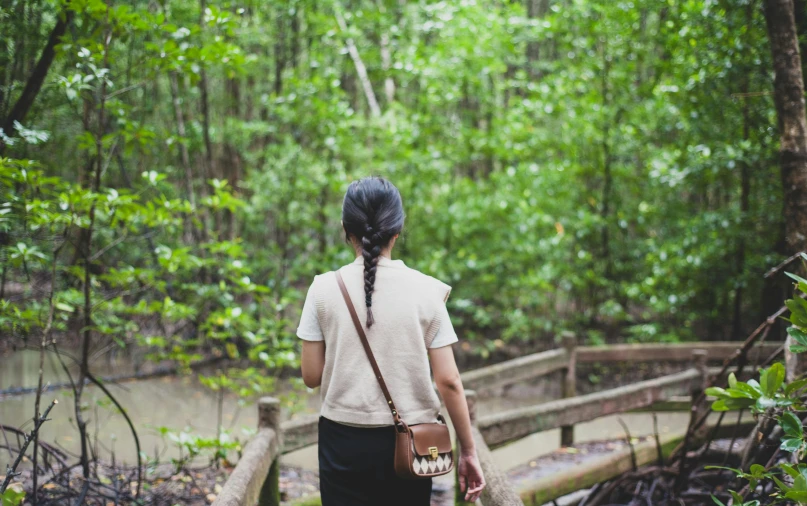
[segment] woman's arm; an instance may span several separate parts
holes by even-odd
[[[475,444],[472,437],[469,413],[461,380],[456,364],[451,345],[429,350],[430,357],[434,380],[447,409],[462,449],[475,452]]]
[[[321,384],[325,360],[325,345],[324,341],[303,341],[301,365],[303,381],[307,387],[312,388],[320,386]]]
[[[476,455],[476,451],[471,428],[471,424],[463,386],[456,364],[451,346],[446,346],[434,349],[428,349],[435,383],[446,406],[460,444],[459,478],[461,490],[466,491],[466,501],[476,501],[485,486],[484,478]]]

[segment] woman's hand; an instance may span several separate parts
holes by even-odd
[[[483,475],[475,449],[471,423],[463,386],[456,364],[451,346],[429,349],[429,355],[435,383],[438,389],[452,421],[461,451],[458,466],[458,476],[461,491],[466,493],[466,501],[476,501],[481,493],[485,486]]]
[[[465,501],[474,502],[478,499],[486,485],[478,458],[475,451],[461,451],[458,467],[458,475],[460,490],[466,493],[465,497]]]

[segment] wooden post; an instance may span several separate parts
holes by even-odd
[[[472,504],[465,501],[464,498],[465,494],[460,489],[458,469],[458,462],[461,448],[458,439],[455,446],[455,466],[454,470],[455,484],[455,506],[468,506]],[[471,425],[475,427],[477,422],[477,413],[476,409],[477,399],[477,393],[473,390],[465,390],[465,396],[468,407]]]
[[[274,430],[277,436],[280,447],[282,448],[282,437],[280,421],[280,400],[270,397],[263,397],[258,402],[258,425],[259,429],[270,428]],[[279,473],[279,457],[273,461],[260,492],[258,500],[258,506],[280,506]],[[283,451],[278,451],[279,456]]]
[[[710,408],[708,403],[700,398],[707,386],[708,382],[708,369],[707,365],[708,351],[704,349],[692,349],[692,359],[695,366],[699,373],[691,387],[691,402],[689,426],[682,444],[680,448],[680,456],[678,470],[678,475],[675,480],[674,486],[677,491],[683,490],[688,482],[689,476],[687,472],[688,460],[688,452],[691,445],[691,440],[700,441],[705,438],[708,424],[705,423],[693,433],[690,431],[691,427],[707,413]]]
[[[707,388],[708,382],[708,366],[707,362],[708,356],[708,351],[704,349],[696,349],[692,351],[693,361],[700,374],[699,383],[694,386],[693,391],[693,395],[699,395]]]
[[[564,378],[562,385],[562,398],[576,397],[576,374],[577,340],[575,334],[571,332],[564,332],[562,335],[562,343],[569,356]],[[561,447],[573,446],[574,442],[574,425],[561,426],[561,438],[560,443]]]
[[[786,372],[785,381],[789,383],[794,381],[800,374],[802,366],[800,363],[799,354],[790,351],[791,346],[795,343],[792,337],[788,334],[785,341],[784,351],[785,367]],[[797,453],[792,454],[797,456]]]

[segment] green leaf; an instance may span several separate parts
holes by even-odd
[[[762,396],[762,392],[759,388],[755,388],[749,383],[742,382],[738,382],[736,386],[736,390],[741,390],[747,392],[751,398],[758,398]]]
[[[798,438],[783,438],[779,449],[792,453],[798,451],[802,443],[802,439]]]
[[[799,476],[795,477],[793,485],[793,490],[798,491],[802,491],[807,492],[807,479],[802,472]]]
[[[724,399],[720,399],[712,403],[711,409],[717,412],[728,411],[731,409],[726,405],[726,401]]]
[[[720,398],[726,398],[730,397],[729,393],[725,389],[718,387],[710,387],[705,390],[706,395],[712,396]]]
[[[791,490],[785,494],[785,498],[792,499],[801,502],[807,502],[807,491],[803,491]]]
[[[792,478],[796,478],[802,474],[793,466],[789,464],[785,463],[782,463],[778,466],[785,471],[785,473],[792,477]]]
[[[787,329],[787,333],[795,340],[800,344],[807,346],[807,333],[796,327],[792,326]]]
[[[754,477],[759,478],[763,476],[766,472],[766,468],[763,466],[759,464],[753,464],[750,468],[750,472]]]
[[[756,405],[756,409],[760,411],[764,411],[766,409],[770,408],[777,407],[778,404],[776,400],[766,396],[758,398]]]
[[[801,439],[803,436],[803,428],[800,419],[794,415],[792,411],[786,411],[781,416],[779,422],[783,429],[786,435],[790,436],[792,438],[797,438]]]
[[[76,309],[74,307],[68,304],[62,302],[58,302],[54,304],[54,308],[67,312],[72,312]]]
[[[772,476],[772,479],[775,483],[779,489],[781,493],[785,494],[786,493],[790,490],[790,487],[785,484],[775,476]]]
[[[785,272],[786,275],[791,278],[800,283],[806,283],[807,285],[807,280],[795,274],[789,272]]]
[[[711,495],[711,500],[712,498],[713,502],[719,506],[726,506],[725,504],[713,495]]]
[[[800,327],[807,327],[807,301],[800,298],[796,298],[794,299],[790,299],[785,302],[786,307],[791,311],[790,320],[791,322]]]
[[[11,483],[7,488],[0,496],[0,506],[16,506],[21,505],[25,497],[25,492],[22,483]]]
[[[735,374],[733,372],[729,374],[728,379],[728,383],[730,388],[734,388],[737,384],[737,380]]]
[[[734,388],[730,389],[728,392],[730,397],[735,398],[741,398],[756,399],[761,397],[761,393],[742,382],[737,382]]]
[[[780,363],[774,363],[768,370],[768,372],[765,376],[766,382],[766,386],[763,390],[767,396],[773,398],[775,394],[781,386],[785,377],[785,367]]]

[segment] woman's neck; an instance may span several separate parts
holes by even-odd
[[[379,256],[387,259],[391,259],[391,249],[384,249],[386,250],[382,250]],[[356,258],[363,257],[361,248],[355,250]]]

